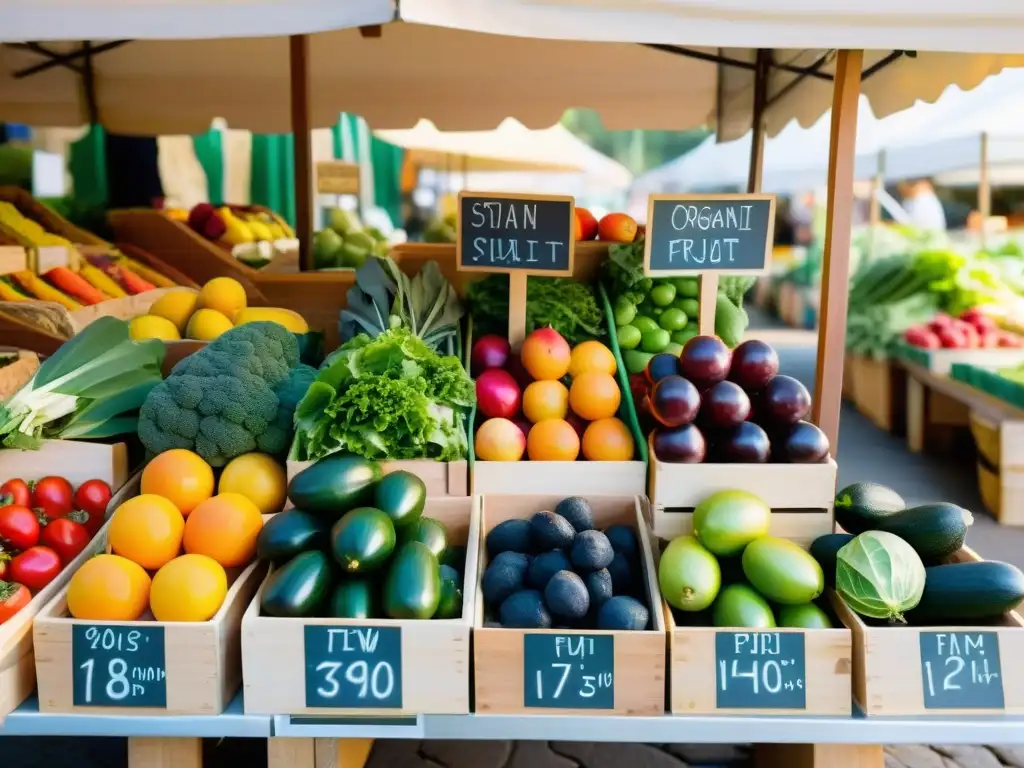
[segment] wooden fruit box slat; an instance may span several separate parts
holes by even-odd
[[[505,462],[476,460],[473,467],[472,493],[504,495],[527,492],[531,494],[596,495],[625,496],[641,495],[646,491],[647,467],[644,461],[533,461]]]
[[[974,715],[1022,715],[1024,710],[1024,621],[1016,611],[1006,613],[999,621],[983,626],[870,626],[851,610],[839,596],[833,593],[832,603],[841,620],[850,627],[853,637],[853,699],[866,716],[919,716],[940,717]],[[951,558],[952,562],[980,561],[976,553],[965,547]]]
[[[902,379],[905,375],[902,367],[892,365],[889,360],[879,360],[859,355],[849,355],[848,360],[851,370],[853,399],[858,411],[870,419],[875,425],[884,430],[891,431],[899,419],[905,406],[905,383]]]
[[[470,641],[477,586],[477,556],[480,538],[480,497],[429,497],[423,514],[445,524],[451,543],[467,546],[461,618],[423,620],[302,618],[296,619],[260,616],[260,602],[264,584],[249,605],[242,622],[245,714],[333,716],[391,716],[431,714],[468,714],[470,703]],[[363,681],[370,681],[359,696],[359,687],[342,670],[346,649],[322,649],[321,663],[306,658],[306,642],[311,628],[322,628],[330,643],[334,632],[361,630],[368,639],[375,630],[382,645],[362,657]],[[342,702],[340,696],[367,703],[377,698],[375,705],[351,706],[322,706],[326,700]],[[397,630],[397,649],[393,638],[384,638]],[[358,671],[358,660],[347,667]]]
[[[39,450],[0,449],[0,482],[19,477],[27,481],[38,480],[48,475],[59,475],[65,477],[75,488],[90,479],[100,479],[107,483],[115,492],[128,481],[128,452],[126,444],[122,442],[110,444],[70,440],[46,440]]]
[[[924,368],[936,374],[949,375],[954,364],[968,364],[980,366],[1009,367],[1024,363],[1024,349],[1006,348],[940,349],[924,349],[901,343],[895,346],[894,353],[897,357]]]
[[[415,474],[425,483],[428,497],[440,497],[447,496],[464,497],[469,495],[469,475],[468,462],[464,460],[448,462],[428,460],[402,460],[380,462],[383,474],[403,470]],[[297,461],[289,460],[286,464],[288,481],[305,469],[313,465],[315,461]],[[285,509],[292,508],[293,504],[287,499]]]
[[[719,464],[715,463],[679,464],[662,462],[656,459],[652,443],[649,447],[650,474],[649,489],[653,512],[653,530],[658,537],[669,539],[692,532],[692,513],[696,505],[717,491],[740,490],[750,492],[764,500],[772,509],[770,533],[774,536],[791,539],[807,548],[813,539],[833,531],[833,505],[836,488],[837,465],[832,458],[817,464]]]
[[[67,583],[37,615],[33,629],[39,708],[44,713],[108,714],[121,716],[174,715],[218,715],[227,707],[241,683],[241,623],[243,613],[259,585],[266,570],[264,564],[255,561],[243,569],[228,569],[229,587],[222,606],[209,622],[162,622],[144,618],[133,622],[75,620],[67,615]],[[120,504],[138,494],[141,476],[139,472],[111,503],[108,515]],[[139,647],[158,636],[163,646],[163,656],[147,657],[147,650],[139,650],[138,665],[132,660],[133,642]],[[94,664],[86,673],[76,654],[76,628],[86,641],[82,651]],[[105,654],[95,652],[108,638],[121,643]],[[153,700],[154,692],[163,686],[163,702]],[[123,680],[112,665],[121,660]],[[106,550],[105,529],[97,538]],[[90,638],[89,630],[95,628],[98,632]],[[122,697],[119,684],[127,686]]]
[[[570,630],[521,630],[485,626],[485,608],[478,582],[474,626],[475,713],[481,714],[587,715],[592,716],[620,715],[647,716],[664,714],[665,704],[665,656],[666,638],[646,513],[646,499],[641,496],[590,496],[588,500],[593,508],[596,528],[622,524],[634,526],[640,539],[645,592],[653,629],[644,631]],[[611,649],[603,660],[594,655],[592,674],[564,678],[553,668],[542,683],[542,668],[528,669],[525,656],[528,639],[537,636],[550,638],[551,647],[557,649],[559,639],[586,643],[592,637],[596,645],[610,639]],[[482,497],[478,579],[482,579],[487,563],[485,540],[487,532],[504,520],[530,517],[538,511],[553,508],[565,495],[489,495]],[[576,702],[593,702],[594,706],[573,706],[567,697],[563,706],[540,705],[549,695],[554,703],[565,685],[580,687]],[[588,699],[583,693],[589,684],[593,688],[596,678],[610,673],[613,682],[611,696],[601,696],[596,689]],[[565,674],[571,675],[567,664]]]

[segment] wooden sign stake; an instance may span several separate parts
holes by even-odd
[[[699,321],[698,330],[700,335],[714,335],[716,306],[719,278],[717,273],[706,272],[700,275],[699,310]]]
[[[509,276],[509,315],[508,340],[513,350],[518,350],[526,336],[526,319],[527,287],[528,275],[521,272],[511,272]]]

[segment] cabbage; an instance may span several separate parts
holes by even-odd
[[[836,590],[852,610],[866,617],[904,622],[903,614],[917,606],[921,599],[925,584],[925,568],[919,555],[908,543],[894,534],[878,531],[869,531],[858,536],[840,549],[837,556]]]

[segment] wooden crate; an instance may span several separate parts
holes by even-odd
[[[772,508],[770,533],[774,536],[793,540],[805,547],[816,537],[833,532],[833,505],[836,488],[837,464],[830,458],[821,464],[714,464],[673,464],[659,461],[650,446],[649,496],[653,511],[653,530],[657,536],[669,539],[692,532],[692,516],[695,506],[713,493],[726,490],[743,490],[757,495]]]
[[[984,504],[1000,523],[1007,525],[1024,525],[1024,419],[1008,418],[998,421],[985,414],[973,411],[970,415],[970,424],[980,458],[977,467],[980,494]]]
[[[429,460],[403,460],[380,462],[384,474],[401,470],[408,471],[420,477],[426,485],[428,497],[442,497],[447,496],[464,497],[469,495],[469,479],[468,462],[464,460],[449,462],[444,462]],[[286,464],[288,481],[303,470],[313,465],[315,461],[297,461],[289,460]],[[286,500],[285,510],[293,506],[290,500]]]
[[[637,528],[641,544],[645,588],[653,629],[636,632],[595,630],[521,630],[485,626],[485,611],[482,595],[478,588],[474,629],[475,712],[479,714],[618,715],[651,716],[663,714],[665,706],[665,627],[660,607],[660,595],[653,559],[646,500],[641,496],[589,496],[598,528],[616,524],[628,524]],[[541,667],[531,671],[526,665],[527,645],[536,637],[547,638],[556,648],[560,638],[585,644],[592,640],[601,647],[594,655],[594,679],[609,675],[614,684],[603,707],[597,689],[592,697],[595,707],[543,706],[543,690],[535,698],[534,675],[541,675]],[[553,508],[566,494],[554,495],[490,495],[482,497],[481,529],[478,578],[482,576],[487,564],[485,537],[488,531],[504,520],[529,517],[538,511]],[[550,694],[559,689],[561,673],[553,669],[546,684]],[[581,673],[568,683],[586,689],[588,676]]]
[[[248,567],[228,570],[229,588],[221,608],[209,622],[158,622],[148,614],[137,622],[81,621],[67,616],[67,584],[36,615],[33,630],[39,709],[43,713],[115,714],[120,716],[169,715],[218,715],[227,707],[241,683],[241,617],[257,589],[266,570],[264,563],[253,562]],[[133,641],[140,646],[149,641],[163,643],[163,659],[158,654],[149,659],[143,650],[135,663],[152,666],[131,666],[125,657],[113,651],[91,654],[109,638],[127,649]],[[84,703],[100,689],[111,690],[113,664],[121,660],[133,687],[120,704],[94,699],[95,703]],[[141,472],[112,501],[108,513],[139,492]],[[77,649],[78,644],[83,656],[92,661],[95,685],[83,668]],[[153,691],[164,687],[163,702],[150,704]],[[121,692],[115,687],[107,696],[114,700]],[[145,692],[136,698],[135,680]],[[96,537],[105,547],[105,534]]]
[[[647,464],[642,461],[589,461],[501,462],[475,460],[471,480],[473,493],[511,495],[527,492],[537,494],[634,496],[644,494],[647,480]]]
[[[314,618],[296,619],[260,616],[260,591],[251,602],[242,621],[245,714],[334,715],[366,715],[467,714],[469,710],[470,664],[470,638],[477,585],[476,576],[480,534],[480,497],[438,497],[428,498],[424,514],[445,524],[451,542],[467,547],[462,618],[445,620],[341,619]],[[328,659],[316,665],[306,657],[306,637],[314,629],[362,631],[389,643],[390,651],[383,645],[362,662],[367,676],[388,673],[378,681],[382,689],[388,677],[394,690],[372,706],[310,706],[307,690],[333,690],[325,687],[337,683],[330,696],[350,695],[339,687],[346,683],[316,670],[324,664],[336,664],[339,677],[342,664]],[[311,668],[322,677],[307,678]],[[357,689],[351,695],[359,700]]]
[[[48,475],[59,475],[65,477],[75,488],[90,479],[99,479],[105,481],[115,492],[128,481],[128,455],[127,444],[120,442],[111,444],[70,440],[46,440],[39,450],[24,450],[8,449],[0,450],[0,482],[19,477],[27,481],[38,480]]]
[[[851,368],[853,400],[859,412],[866,416],[873,424],[886,431],[892,431],[899,421],[905,406],[905,388],[903,368],[892,365],[888,359],[879,361],[869,357],[858,355],[848,355],[848,361]]]
[[[857,356],[847,350],[844,355],[844,361],[842,385],[842,394],[843,398],[855,404],[856,400],[854,369],[854,361]]]
[[[934,374],[949,375],[954,364],[967,364],[984,367],[989,366],[998,368],[1015,366],[1024,362],[1024,349],[998,348],[966,349],[925,349],[902,344],[895,345],[895,356],[926,369]]]
[[[921,716],[940,717],[974,715],[1024,715],[1024,620],[1015,612],[1007,612],[1000,621],[986,626],[869,626],[836,595],[832,603],[842,620],[853,632],[853,699],[866,716]],[[969,549],[964,548],[950,559],[954,562],[968,562],[982,559]],[[992,701],[996,684],[1001,686],[1002,704]],[[933,649],[936,657],[929,669],[923,664]],[[926,655],[922,647],[930,648]]]

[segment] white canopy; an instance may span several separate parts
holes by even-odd
[[[94,56],[98,114],[110,130],[149,134],[196,132],[220,114],[231,124],[259,131],[289,130],[289,61],[286,34],[312,33],[310,61],[313,123],[329,126],[340,110],[361,114],[376,128],[408,127],[424,116],[443,129],[489,129],[511,114],[530,127],[552,126],[568,106],[597,109],[608,128],[684,128],[715,123],[723,139],[737,138],[749,130],[756,46],[773,46],[766,129],[774,136],[793,118],[808,127],[830,107],[832,92],[831,73],[837,48],[867,48],[865,91],[876,115],[887,115],[921,99],[934,100],[951,81],[969,89],[1003,67],[1024,64],[1024,57],[997,55],[998,51],[1024,51],[1024,4],[998,0],[935,0],[922,7],[920,0],[776,0],[768,6],[759,0],[403,0],[389,0],[0,0],[0,41],[134,40]],[[0,77],[6,76],[0,119],[39,125],[75,125],[84,118],[80,74],[56,65],[26,77],[25,69],[48,63],[46,52],[36,47],[0,47]],[[382,23],[394,18],[407,24],[386,24],[378,38],[340,27]],[[67,53],[80,45],[60,42],[45,44],[45,51]],[[981,51],[973,56],[935,51]],[[732,62],[719,71],[718,54]]]

